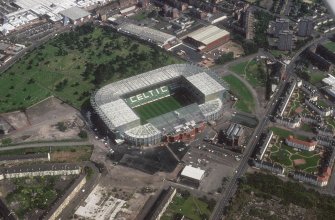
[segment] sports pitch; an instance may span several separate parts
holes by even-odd
[[[156,100],[152,98],[148,103],[137,107],[133,108],[134,112],[140,117],[141,121],[142,124],[146,124],[147,120],[161,115],[178,109],[188,105],[194,103],[194,100],[183,90],[179,90],[169,96],[161,98],[158,97],[160,96],[156,96]]]
[[[147,103],[149,104],[142,105],[133,109],[138,115],[140,117],[141,121],[142,124],[146,123],[148,119],[153,118],[158,116],[178,109],[184,106],[186,106],[185,105],[178,101],[175,96],[169,96],[164,98],[163,98],[153,102]]]

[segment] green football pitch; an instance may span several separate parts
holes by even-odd
[[[183,102],[183,104],[179,101],[178,101],[176,97],[172,96],[169,96],[153,102],[137,107],[133,109],[141,119],[141,123],[144,124],[146,123],[148,119],[153,118],[166,113],[173,111],[182,107],[188,104]]]

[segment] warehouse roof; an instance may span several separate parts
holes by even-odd
[[[88,16],[90,15],[90,13],[86,11],[85,10],[75,6],[59,12],[62,15],[69,18],[70,19],[74,21]]]
[[[189,37],[195,40],[200,42],[205,45],[207,45],[227,35],[229,35],[229,32],[212,25],[209,25],[209,26],[201,28],[187,35]]]
[[[121,31],[126,33],[129,34],[137,36],[144,40],[156,43],[160,46],[164,46],[167,42],[171,41],[176,38],[175,36],[165,33],[161,31],[157,30],[147,27],[139,26],[134,24],[128,23],[124,23],[120,25],[119,26],[118,31]]]
[[[188,165],[188,166],[185,167],[181,173],[181,177],[182,176],[196,180],[201,181],[202,177],[203,178],[205,171],[200,169],[201,168],[196,168]]]

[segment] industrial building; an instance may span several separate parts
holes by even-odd
[[[244,134],[244,127],[238,124],[231,124],[224,133],[223,138],[223,142],[228,145],[230,146],[234,146],[236,147],[241,145]]]
[[[205,171],[199,168],[197,168],[187,165],[182,171],[180,175],[182,181],[185,183],[193,185],[199,186],[200,183],[204,176],[205,172]]]
[[[156,44],[161,47],[163,47],[167,46],[169,42],[176,40],[176,36],[168,34],[158,30],[153,29],[148,27],[140,26],[134,24],[128,23],[121,23],[123,24],[119,25],[117,30],[122,33],[135,36],[143,40]]]
[[[228,31],[224,30],[212,25],[209,25],[209,26],[201,28],[187,35],[185,39],[184,38],[184,42],[191,45],[200,51],[209,51],[214,49],[222,45],[230,40],[230,34]]]
[[[107,85],[95,92],[91,98],[91,104],[108,129],[114,134],[114,138],[123,140],[136,145],[148,145],[157,144],[163,141],[172,141],[190,139],[194,138],[195,134],[201,132],[204,128],[205,122],[219,118],[223,112],[223,104],[229,87],[211,70],[188,64],[176,64],[167,66],[122,80]],[[193,97],[194,101],[193,103],[171,112],[166,113],[156,117],[148,119],[145,123],[142,123],[139,116],[135,113],[133,109],[141,101],[140,105],[145,105],[162,98],[161,92],[167,92],[163,97],[169,96],[178,89],[182,89]],[[161,91],[159,95],[157,91]]]
[[[90,13],[86,11],[85,10],[75,6],[65,10],[59,12],[63,17],[63,24],[65,25],[72,24],[77,25],[84,22],[88,21],[91,17]]]

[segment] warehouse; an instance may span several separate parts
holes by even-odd
[[[143,40],[156,44],[161,47],[163,47],[169,43],[173,41],[177,38],[175,36],[147,27],[140,26],[129,23],[124,23],[118,26],[118,31],[129,35],[135,36]]]
[[[86,11],[85,10],[75,6],[65,10],[59,12],[63,17],[63,21],[64,25],[68,25],[70,23],[76,25],[88,21],[91,17],[90,13]]]
[[[229,41],[230,37],[230,33],[228,31],[224,30],[212,25],[209,26],[205,27],[204,27],[197,30],[187,35],[187,36],[184,40],[184,42],[191,45],[200,51],[204,51],[205,52],[210,51],[220,46]]]
[[[181,180],[185,183],[192,185],[199,186],[202,179],[203,179],[205,172],[205,171],[199,168],[196,168],[188,165],[182,170],[181,175]]]

